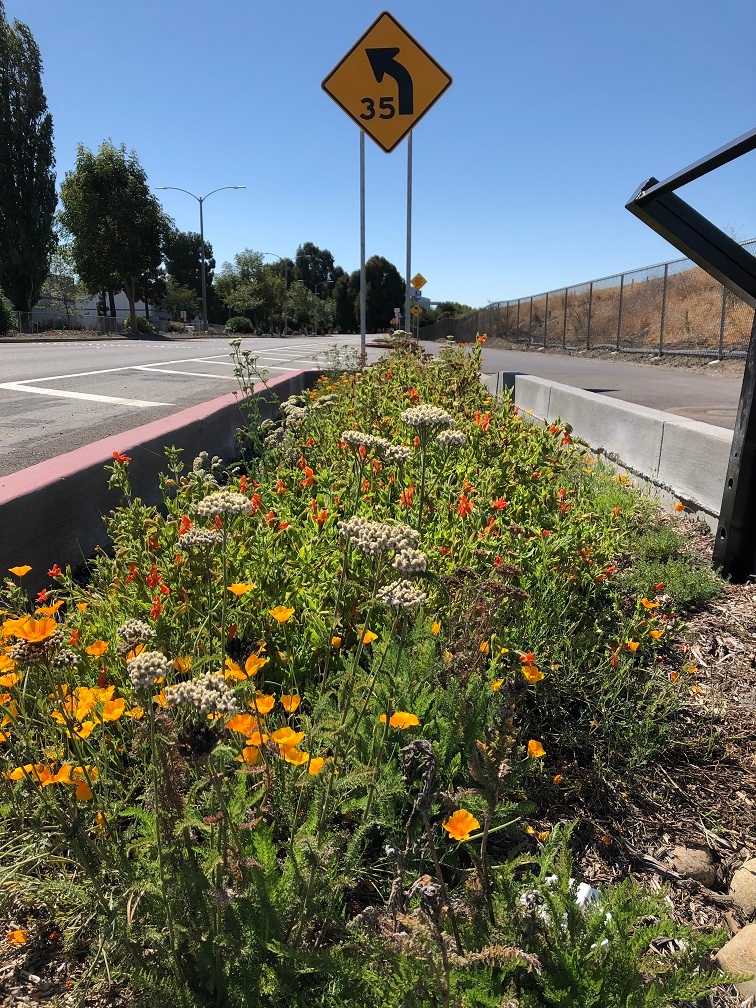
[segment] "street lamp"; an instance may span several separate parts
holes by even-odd
[[[288,266],[289,260],[276,254],[268,252],[261,252],[260,256],[272,256],[284,264],[284,300],[283,305],[284,313],[283,335],[287,336],[287,304],[288,282]]]
[[[221,187],[203,196],[199,196],[189,191],[179,187],[159,186],[155,189],[162,190],[170,190],[181,191],[191,196],[197,200],[199,204],[200,222],[201,256],[202,328],[203,333],[207,331],[207,305],[206,272],[203,220],[203,202],[211,195],[217,192],[228,189],[245,189],[247,186],[231,186]]]

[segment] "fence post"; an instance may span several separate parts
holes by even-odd
[[[586,337],[586,349],[590,351],[590,337],[592,314],[593,286],[593,281],[591,281],[589,285],[589,294],[588,313]]]
[[[726,319],[727,290],[723,285],[722,292],[722,301],[719,336],[718,359],[721,360],[723,356],[724,346],[724,334]]]
[[[529,340],[532,344],[532,332],[533,310],[533,296],[530,297],[529,316],[528,330],[529,332]]]
[[[664,265],[662,300],[660,324],[659,345],[659,356],[661,357],[663,353],[663,344],[665,321],[668,274],[668,262]]]
[[[568,294],[568,288],[564,288],[564,302],[563,323],[562,346],[563,349],[566,349],[566,338],[567,316]]]
[[[619,351],[620,347],[623,302],[624,280],[624,273],[620,275],[620,288],[618,312],[618,321],[616,343],[616,350]]]
[[[543,341],[543,345],[545,349],[547,345],[548,327],[548,306],[549,292],[546,293],[545,309],[544,332]]]

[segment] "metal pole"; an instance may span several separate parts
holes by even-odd
[[[620,287],[618,313],[618,320],[616,342],[616,351],[620,349],[621,330],[622,320],[623,297],[624,287],[624,274],[621,274],[620,279]]]
[[[724,342],[724,334],[726,319],[727,288],[723,287],[722,290],[722,302],[720,324],[718,358],[721,360],[723,356]]]
[[[283,334],[285,338],[287,336],[288,322],[288,315],[287,311],[288,307],[288,260],[284,259],[284,264],[284,319]]]
[[[360,262],[360,365],[364,366],[366,359],[366,281],[365,258],[366,254],[365,231],[365,134],[361,129],[360,134]]]
[[[668,275],[668,264],[665,264],[664,269],[662,299],[660,324],[659,345],[659,356],[661,357],[663,353],[663,345],[665,322]]]
[[[202,305],[202,329],[203,333],[207,331],[207,307],[205,250],[204,241],[203,216],[203,203],[204,197],[198,197],[200,216],[201,258],[201,283]]]
[[[591,281],[589,287],[589,295],[588,312],[586,336],[586,349],[590,351],[590,336],[592,313],[593,287],[593,281]]]
[[[566,336],[567,320],[568,298],[568,288],[565,288],[564,293],[563,327],[562,344],[562,348],[566,350]]]
[[[410,321],[411,287],[411,231],[412,209],[412,172],[413,134],[411,130],[408,136],[407,157],[407,221],[406,244],[406,280],[405,303],[405,322]],[[410,333],[412,328],[410,323]]]
[[[545,309],[544,332],[543,343],[544,349],[547,345],[548,327],[548,304],[549,294],[547,291],[545,302]]]

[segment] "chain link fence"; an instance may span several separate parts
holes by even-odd
[[[117,309],[116,317],[98,315],[94,309],[55,313],[46,308],[25,312],[11,312],[16,319],[16,327],[19,332],[35,334],[45,332],[85,330],[98,331],[104,334],[123,334],[124,325],[129,319],[128,309]],[[167,322],[165,317],[156,313],[151,313],[148,320],[157,333],[166,332]],[[137,318],[144,318],[143,312],[137,312]]]
[[[492,303],[464,318],[443,320],[421,329],[422,339],[442,339],[449,336],[461,342],[470,342],[482,333],[533,346],[571,350],[604,349],[635,353],[699,355],[720,358],[746,356],[754,311],[687,258],[659,264],[520,299]],[[756,239],[741,244],[756,255]]]

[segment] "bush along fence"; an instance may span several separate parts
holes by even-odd
[[[462,342],[472,342],[478,332],[536,346],[576,350],[607,349],[630,352],[728,357],[745,357],[753,318],[752,310],[687,258],[642,268],[527,297],[492,303],[461,319],[446,319],[423,329],[425,339],[444,338],[449,335]],[[742,245],[756,254],[756,239]]]

